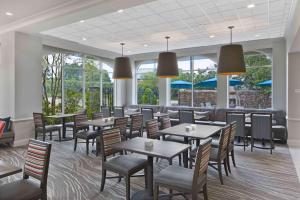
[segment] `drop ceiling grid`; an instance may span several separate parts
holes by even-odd
[[[131,54],[153,51],[161,51],[165,49],[165,42],[163,37],[168,34],[172,37],[170,43],[170,48],[182,48],[205,45],[212,45],[220,43],[229,42],[229,32],[227,28],[230,24],[236,26],[234,30],[234,41],[241,41],[283,36],[289,13],[292,0],[187,0],[158,0],[152,2],[127,9],[122,13],[115,12],[90,19],[86,19],[84,23],[78,22],[44,32],[46,34],[78,42],[88,45],[113,51],[120,52],[119,42],[126,42],[125,50],[130,50]],[[255,8],[249,10],[246,6],[251,3],[255,4]],[[83,37],[87,38],[87,42],[82,40]],[[212,34],[216,38],[209,38]],[[149,47],[144,47],[145,43]]]

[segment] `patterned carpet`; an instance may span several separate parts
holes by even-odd
[[[237,168],[233,169],[229,177],[224,177],[224,186],[220,185],[216,171],[209,167],[208,186],[208,196],[210,200],[231,200],[235,199],[248,200],[292,200],[300,199],[300,186],[292,160],[287,147],[277,145],[272,156],[267,151],[256,149],[251,153],[249,147],[245,153],[241,147],[236,147],[236,152]],[[101,157],[96,157],[92,154],[86,157],[85,150],[85,144],[79,144],[77,152],[73,152],[73,140],[66,142],[53,142],[50,165],[48,183],[48,199],[53,200],[108,200],[112,199],[115,200],[124,199],[125,189],[125,185],[124,180],[120,183],[113,179],[107,180],[104,191],[100,193],[99,191],[101,176]],[[26,151],[25,147],[12,148],[8,147],[0,147],[0,158],[14,165],[22,167],[24,158]],[[143,177],[132,178],[131,185],[131,194],[143,188],[144,184]],[[0,185],[22,178],[22,173],[5,178],[0,179]],[[169,165],[165,160],[159,160],[159,162],[154,164],[155,169],[155,173]],[[173,199],[185,199],[182,197],[177,197]],[[198,199],[203,199],[201,194]],[[173,163],[178,164],[175,160]],[[139,156],[135,153],[134,156]]]

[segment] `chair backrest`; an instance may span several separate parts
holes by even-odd
[[[206,107],[211,107],[211,105],[212,107],[211,102],[205,102]]]
[[[49,165],[51,149],[51,144],[37,140],[31,139],[30,138],[26,157],[25,160],[23,177],[26,179],[30,176],[40,181],[41,181],[41,188],[46,190],[47,186],[47,182]]]
[[[161,117],[160,120],[161,125],[160,128],[161,130],[171,127],[171,122],[169,116],[164,116],[166,117]]]
[[[96,113],[92,113],[92,118],[93,120],[98,119],[102,119],[103,117],[103,113],[101,112],[94,112]]]
[[[141,132],[143,127],[143,116],[142,114],[139,114],[135,115],[131,115],[131,124],[130,131],[132,132],[137,131]]]
[[[143,124],[144,128],[146,126],[146,122],[153,119],[154,118],[153,113],[153,109],[151,108],[143,108],[142,107],[141,112],[143,116]]]
[[[118,117],[120,118],[115,118],[114,121],[114,126],[115,128],[119,128],[120,130],[121,135],[125,135],[124,136],[126,135],[126,131],[128,123],[128,117]]]
[[[193,187],[197,187],[197,183],[199,183],[199,179],[201,176],[202,175],[207,173],[207,171],[209,160],[211,149],[211,145],[212,139],[210,138],[201,142],[200,147],[199,145],[198,150],[197,152],[195,166],[193,180]]]
[[[121,151],[112,148],[112,144],[113,145],[121,142],[121,136],[120,129],[118,128],[112,128],[110,129],[104,129],[101,135],[100,136],[101,150],[103,157],[102,155],[102,160],[105,161],[106,161],[106,157],[114,154],[119,152]]]
[[[158,121],[155,119],[151,119],[153,120],[150,120],[146,122],[146,126],[147,138],[154,139],[158,139],[159,137],[158,132],[159,128],[158,125]]]
[[[194,111],[192,110],[180,110],[179,113],[179,123],[193,123],[195,122],[194,117]]]
[[[239,112],[226,112],[226,123],[229,124],[230,124],[235,121],[237,122],[236,125],[236,132],[235,136],[239,136],[244,137],[246,136],[245,125],[245,113]]]
[[[44,128],[45,124],[44,119],[44,115],[41,113],[35,113],[34,111],[33,116],[33,117],[35,128]]]
[[[228,147],[228,143],[230,135],[231,127],[230,123],[229,125],[227,125],[223,128],[221,133],[220,136],[219,142],[218,157],[222,159],[226,156]]]
[[[124,108],[122,107],[114,107],[114,114],[113,112],[114,117],[124,117]]]
[[[83,125],[82,122],[84,122],[88,121],[88,118],[86,114],[78,114],[74,116],[74,128],[76,133],[77,131],[82,129],[88,125]]]
[[[78,112],[76,113],[79,114],[87,114],[87,109],[83,109]]]
[[[272,137],[272,114],[262,113],[251,113],[251,137],[255,138],[256,139],[271,139]]]
[[[229,150],[232,150],[234,146],[234,142],[236,134],[237,126],[237,122],[235,121],[233,122],[231,122],[230,127],[231,127],[230,132],[230,136],[228,142],[228,146]]]
[[[111,116],[111,112],[110,107],[104,106],[101,107],[101,112],[103,113],[103,117],[106,118]]]

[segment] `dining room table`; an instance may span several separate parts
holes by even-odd
[[[183,123],[178,125],[177,125],[161,130],[158,131],[158,134],[163,135],[170,135],[179,136],[184,138],[184,143],[188,144],[189,140],[189,138],[196,139],[197,139],[197,145],[199,144],[201,139],[205,139],[210,137],[218,133],[222,130],[222,127],[218,126],[207,125],[193,124],[187,123]],[[188,167],[188,159],[183,158],[184,167]],[[194,127],[194,129],[191,128]]]
[[[190,149],[190,145],[167,141],[158,140],[140,137],[136,137],[129,140],[123,141],[119,143],[112,145],[112,148],[118,150],[135,153],[147,156],[148,163],[147,166],[147,188],[138,192],[134,193],[131,199],[134,200],[153,200],[153,159],[154,157],[168,160],[169,164],[172,165],[172,159],[180,154],[181,154],[188,159],[188,150]],[[150,143],[153,145],[145,145]]]
[[[71,118],[75,116],[75,114],[58,114],[54,115],[46,116],[46,118],[55,119],[60,120],[62,125],[62,137],[61,141],[68,141],[73,139],[73,137],[67,137],[66,134],[66,120],[67,118]]]
[[[2,178],[12,175],[22,172],[22,169],[18,167],[16,167],[2,160],[0,160],[0,178]]]
[[[153,117],[158,119],[158,120],[162,117],[166,117],[170,115],[168,113],[156,112],[157,113],[153,113]]]

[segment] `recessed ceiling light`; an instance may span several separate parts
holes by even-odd
[[[123,13],[124,11],[125,10],[121,9],[116,12],[120,13]]]
[[[83,36],[82,40],[85,41],[88,39],[84,37]]]
[[[80,20],[80,23],[84,23],[86,21],[84,20]]]
[[[13,13],[9,12],[4,13],[8,16],[13,16]]]
[[[142,46],[147,47],[148,47],[148,44],[145,44]]]
[[[255,6],[255,4],[251,4],[247,5],[247,8],[254,8]]]
[[[208,37],[212,38],[215,38],[215,35],[211,35]]]

